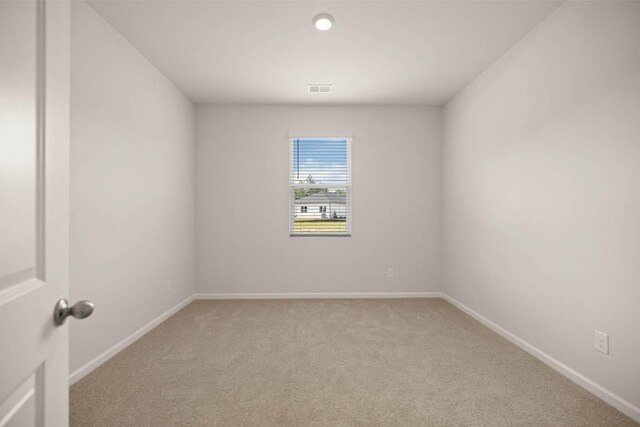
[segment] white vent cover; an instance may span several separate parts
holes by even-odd
[[[308,87],[309,93],[314,94],[322,94],[331,93],[332,91],[332,85],[326,84],[309,84]]]

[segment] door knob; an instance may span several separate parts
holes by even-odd
[[[71,307],[66,299],[59,299],[54,308],[54,312],[53,316],[55,325],[59,326],[65,323],[67,317],[72,316],[78,319],[82,319],[91,315],[94,309],[94,305],[91,301],[85,300],[79,301]]]

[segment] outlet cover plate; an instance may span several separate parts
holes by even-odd
[[[599,351],[605,354],[609,355],[609,338],[607,334],[596,330],[594,332],[594,348]]]

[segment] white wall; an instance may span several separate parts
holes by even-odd
[[[90,299],[97,305],[94,315],[82,321],[70,321],[71,335],[70,368],[72,372],[192,294],[195,281],[195,106],[84,2],[73,2],[72,12],[71,179],[71,300]],[[173,280],[173,290],[167,293],[167,280]]]
[[[197,161],[198,291],[204,293],[291,293],[414,292],[439,291],[439,232],[441,112],[440,108],[365,107],[239,106],[199,106],[197,112]],[[312,135],[352,133],[353,231],[351,238],[325,237],[288,237],[288,136],[290,132]],[[386,278],[388,266],[395,267],[395,278]],[[379,209],[382,205],[399,207],[391,210]]]
[[[640,406],[640,152],[640,2],[566,2],[447,105],[444,117],[444,289],[449,295],[635,405]],[[593,349],[594,328],[610,334],[610,353],[609,357]]]

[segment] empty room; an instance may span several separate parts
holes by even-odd
[[[331,426],[640,426],[640,1],[277,0],[0,0],[0,427]]]

